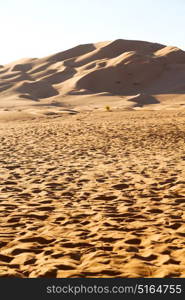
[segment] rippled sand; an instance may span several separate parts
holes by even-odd
[[[185,277],[185,127],[185,111],[152,111],[134,111],[132,112],[102,112],[80,113],[76,115],[65,115],[58,118],[48,117],[48,119],[4,122],[0,124],[0,276],[27,277]]]

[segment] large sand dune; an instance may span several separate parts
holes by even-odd
[[[43,58],[23,59],[0,67],[0,107],[5,108],[27,108],[31,106],[38,108],[49,105],[83,109],[102,108],[107,102],[111,107],[134,108],[148,108],[152,109],[169,108],[182,108],[184,104],[185,84],[185,52],[175,47],[170,47],[159,44],[140,41],[116,40],[115,41],[93,44],[80,45],[71,49]]]

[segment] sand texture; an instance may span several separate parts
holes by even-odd
[[[22,59],[0,67],[0,107],[4,112],[0,111],[0,119],[5,116],[5,118],[9,117],[12,109],[19,108],[18,115],[22,111],[26,116],[36,114],[38,110],[43,109],[49,105],[53,112],[61,108],[84,109],[99,109],[108,103],[111,107],[139,109],[158,109],[162,107],[175,109],[184,108],[185,86],[185,52],[176,47],[141,41],[118,40],[99,43],[80,45],[73,48],[47,57],[41,58]],[[46,114],[43,110],[41,114]]]
[[[185,152],[184,148],[185,136],[185,111],[161,111],[83,112],[75,115],[66,115],[56,118],[51,115],[43,119],[0,122],[0,277],[150,277],[185,277]],[[84,61],[89,62],[93,56],[89,56],[87,45],[87,53],[81,54],[81,48],[77,48],[82,56],[78,63]],[[159,47],[157,54],[163,58],[164,52]],[[29,63],[24,69],[25,74],[31,69]],[[14,72],[22,71],[22,66],[14,68]],[[169,59],[174,56],[173,50],[169,55]],[[65,59],[70,59],[68,51]],[[102,52],[97,52],[100,59]],[[35,77],[38,73],[32,71]],[[52,62],[50,57],[48,63]]]

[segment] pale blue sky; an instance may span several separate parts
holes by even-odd
[[[118,39],[132,39],[150,41],[179,47],[185,51],[185,35],[184,31],[185,25],[185,0],[32,0],[28,1],[24,0],[0,0],[0,27],[1,29],[0,64],[5,64],[18,59],[26,57],[40,57],[49,55],[69,48],[79,44],[90,43]]]

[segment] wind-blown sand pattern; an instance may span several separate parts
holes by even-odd
[[[59,118],[48,117],[35,120],[0,122],[0,276],[27,277],[185,277],[185,152],[184,148],[185,136],[185,111],[170,111],[84,112],[74,115],[63,115]]]

